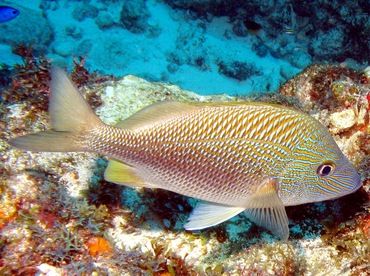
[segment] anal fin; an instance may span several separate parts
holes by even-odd
[[[219,204],[207,202],[200,202],[194,209],[190,216],[189,215],[188,222],[183,226],[187,230],[198,230],[217,225],[235,216],[245,210],[245,208],[230,206]]]
[[[113,159],[109,160],[108,165],[104,173],[104,177],[106,181],[112,182],[118,184],[135,187],[142,187],[149,186],[148,184],[143,181],[138,177],[134,168],[126,164]]]
[[[276,235],[282,240],[285,241],[288,239],[289,235],[288,218],[283,203],[279,197],[276,189],[277,179],[267,178],[262,181],[260,186],[256,192],[251,198],[248,202],[248,209],[244,211],[248,218],[254,222],[258,225],[266,228]]]

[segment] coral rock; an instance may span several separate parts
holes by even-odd
[[[330,130],[334,133],[340,133],[349,129],[355,125],[357,121],[356,115],[353,109],[348,109],[338,112],[336,112],[330,115],[330,122],[333,126]]]

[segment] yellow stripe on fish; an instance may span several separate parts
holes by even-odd
[[[244,211],[252,221],[270,230],[284,240],[289,236],[288,220],[284,206],[300,204],[336,198],[356,191],[361,185],[361,178],[343,154],[325,127],[311,116],[287,107],[258,103],[190,104],[169,101],[152,105],[142,110],[115,126],[108,126],[97,117],[65,73],[60,69],[53,66],[52,71],[50,106],[49,110],[52,123],[51,130],[28,135],[11,140],[10,145],[26,150],[39,151],[96,151],[111,158],[105,173],[105,178],[115,183],[133,186],[143,186],[163,189],[203,200],[194,210],[184,228],[190,230],[200,229],[216,225]]]

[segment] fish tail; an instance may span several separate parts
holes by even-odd
[[[87,135],[91,130],[104,124],[97,116],[65,72],[60,68],[53,66],[51,70],[51,92],[49,106],[49,111],[52,129],[16,138],[10,141],[9,144],[14,147],[25,150],[34,151],[57,152],[84,151],[90,151],[86,146]]]

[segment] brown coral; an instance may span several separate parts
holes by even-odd
[[[279,92],[284,95],[295,97],[306,104],[310,105],[313,104],[318,105],[318,108],[333,110],[339,107],[349,106],[355,103],[353,97],[360,95],[365,88],[364,86],[366,78],[364,77],[364,73],[347,67],[332,65],[325,65],[313,64],[306,68],[299,74],[286,82],[279,88]]]

